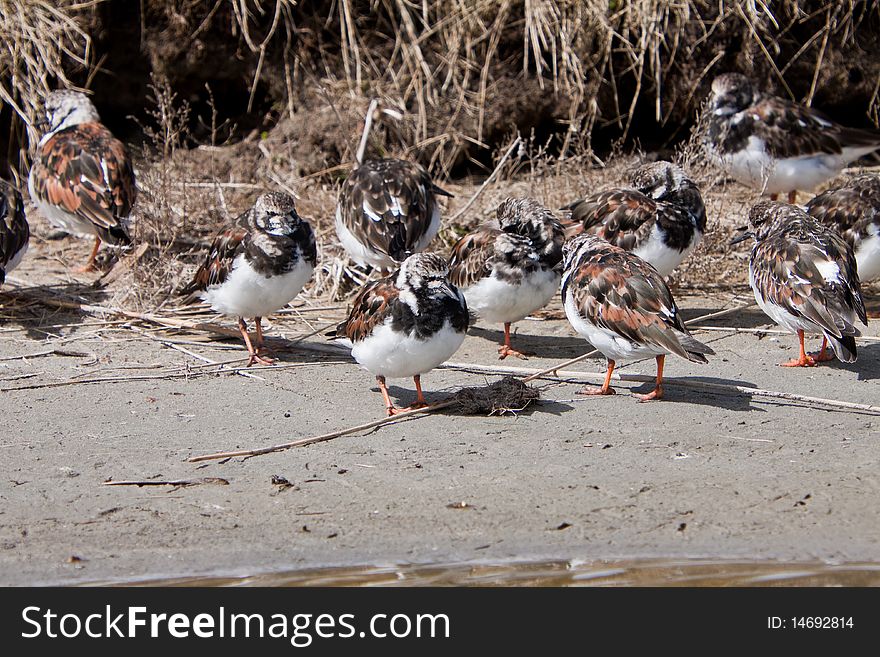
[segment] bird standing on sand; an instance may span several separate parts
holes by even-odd
[[[29,239],[29,226],[26,219],[23,200],[17,189],[7,181],[0,180],[0,285],[4,282],[7,274],[17,267],[27,250]]]
[[[773,200],[781,193],[787,193],[789,203],[795,203],[797,190],[811,190],[834,177],[850,162],[880,148],[880,132],[850,128],[836,124],[818,111],[760,91],[746,76],[736,73],[727,73],[716,77],[712,84],[709,100],[707,127],[703,137],[703,144],[708,157],[738,181],[770,195]]]
[[[375,375],[384,399],[388,416],[427,405],[421,387],[420,376],[450,358],[462,344],[468,328],[469,317],[465,297],[448,281],[448,266],[445,259],[433,253],[420,253],[408,257],[397,272],[389,276],[366,284],[355,298],[349,317],[337,327],[334,337],[346,337],[352,342],[352,355],[362,368]],[[396,409],[391,401],[386,385],[386,377],[393,378],[413,377],[417,393],[417,402],[409,409]]]
[[[683,322],[671,293],[659,272],[642,259],[591,234],[584,234],[566,243],[562,287],[564,310],[573,327],[607,358],[608,366],[604,384],[599,388],[589,387],[579,392],[588,395],[615,395],[610,383],[614,368],[619,361],[655,356],[657,365],[656,385],[651,393],[639,396],[641,402],[663,398],[662,379],[666,354],[672,353],[693,362],[707,363],[706,355],[715,354],[711,348],[692,337]]]
[[[641,165],[631,175],[631,188],[617,188],[603,191],[569,205],[562,209],[571,211],[571,219],[566,222],[566,234],[569,238],[586,232],[596,235],[636,255],[649,263],[664,276],[668,276],[696,247],[706,230],[706,210],[701,194],[695,182],[677,165],[664,161]]]
[[[523,359],[529,354],[513,349],[510,343],[510,326],[543,307],[552,299],[559,287],[564,229],[552,212],[537,201],[527,198],[516,199],[508,198],[499,205],[496,212],[496,221],[485,225],[463,237],[454,245],[449,263],[450,281],[460,289],[466,298],[469,309],[485,321],[504,324],[504,342],[498,349],[500,360],[512,355]]]
[[[238,317],[238,325],[249,354],[248,367],[255,362],[271,365],[274,361],[266,356],[260,318],[280,309],[294,299],[311,277],[317,260],[316,242],[310,223],[298,215],[292,198],[286,194],[273,192],[261,195],[250,209],[237,218],[232,226],[217,235],[203,263],[196,272],[192,281],[180,292],[190,303],[202,298],[219,314]],[[252,344],[247,331],[246,317],[254,317],[256,328],[256,345]]]
[[[759,306],[775,322],[798,336],[800,347],[799,357],[782,365],[788,367],[814,366],[819,362],[831,360],[832,356],[825,352],[829,343],[836,357],[843,362],[854,362],[857,356],[855,338],[861,334],[854,324],[858,320],[867,325],[855,258],[851,249],[841,236],[795,206],[765,200],[755,205],[749,212],[749,230],[730,243],[736,243],[751,237],[755,240],[749,263],[750,283]],[[807,354],[804,345],[805,334],[823,334],[822,348],[818,354]]]
[[[53,91],[45,101],[47,131],[39,143],[29,177],[29,193],[38,210],[54,225],[70,233],[95,237],[95,244],[88,261],[79,271],[92,271],[101,242],[124,245],[129,244],[128,221],[137,193],[131,160],[124,146],[102,123],[95,107],[85,94],[70,90]]]

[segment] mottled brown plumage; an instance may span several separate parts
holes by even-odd
[[[631,251],[638,244],[646,240],[656,220],[657,204],[654,200],[638,191],[625,189],[611,189],[576,202],[563,209],[571,210],[571,221],[566,224],[566,237],[573,237],[586,232],[594,234],[625,250]]]
[[[707,363],[704,354],[714,353],[710,348],[694,339],[683,322],[671,293],[662,276],[645,261],[597,237],[585,235],[567,244],[566,270],[563,281],[563,297],[583,320],[629,342],[633,351],[638,353],[643,348],[662,350],[696,362]],[[605,355],[619,359],[625,357],[623,353]]]
[[[338,337],[346,337],[354,343],[362,340],[369,336],[375,328],[385,322],[392,310],[393,304],[398,301],[399,291],[394,282],[395,274],[366,284],[356,296],[353,301],[349,317],[337,327],[335,334]]]
[[[385,382],[386,377],[413,377],[417,393],[417,406],[427,404],[421,390],[420,377],[453,355],[464,339],[470,321],[464,296],[448,281],[448,267],[445,258],[433,253],[418,253],[408,257],[393,275],[367,283],[356,297],[348,317],[330,336],[348,338],[352,344],[352,355],[360,366],[374,374],[383,395],[388,415],[400,412],[391,402]]]
[[[95,232],[103,241],[126,244],[130,242],[125,225],[137,195],[132,165],[124,146],[100,123],[85,123],[60,131],[41,144],[34,162],[32,176],[35,200],[49,204],[92,224]]]
[[[491,275],[493,267],[493,261],[496,255],[496,240],[504,233],[498,228],[491,225],[484,225],[461,238],[453,246],[450,257],[450,282],[461,288],[466,288],[475,284],[485,277]]]
[[[661,275],[649,264],[638,257],[594,235],[584,234],[566,243],[562,289],[563,302],[566,315],[575,330],[606,356],[608,363],[605,380],[601,388],[587,387],[580,393],[590,395],[615,395],[610,383],[617,361],[654,355],[657,365],[655,387],[650,393],[640,396],[641,401],[657,400],[663,397],[662,380],[666,353],[673,353],[693,362],[707,363],[706,354],[715,354],[711,348],[692,337],[681,319],[675,302]]]
[[[236,221],[236,226],[221,231],[213,240],[203,262],[195,273],[192,280],[181,292],[191,301],[196,301],[198,292],[206,290],[209,286],[222,284],[226,279],[236,257],[245,250],[250,235],[245,215],[240,216]]]
[[[469,309],[485,321],[504,324],[504,342],[498,349],[502,360],[511,354],[524,359],[526,353],[512,349],[510,342],[510,326],[545,306],[558,291],[560,276],[559,267],[564,239],[564,228],[553,212],[538,201],[530,198],[507,198],[498,206],[495,219],[462,238],[454,245],[450,259],[450,280],[461,289],[467,300]]]
[[[0,180],[0,283],[4,282],[7,274],[18,265],[27,248],[29,239],[29,226],[26,219],[23,200],[21,195],[15,187],[6,181]]]
[[[429,173],[416,163],[395,159],[367,160],[355,168],[344,182],[338,197],[336,224],[340,240],[353,259],[362,264],[391,270],[409,255],[426,248],[439,229],[439,212],[436,195],[450,195],[432,183]]]
[[[562,209],[571,211],[571,217],[565,222],[566,236],[570,238],[586,232],[593,234],[648,261],[664,275],[669,275],[697,245],[706,229],[706,211],[699,189],[681,168],[669,162],[659,161],[638,166],[630,176],[631,188],[615,188],[603,191],[571,204]]]
[[[709,114],[709,138],[714,140],[716,148],[723,153],[735,151],[743,147],[749,136],[754,135],[765,142],[767,153],[776,158],[786,158],[825,153],[838,155],[848,146],[869,146],[880,147],[880,132],[851,128],[837,124],[817,110],[758,90],[751,80],[740,74],[730,73],[718,76],[713,83],[712,108],[729,107],[737,112],[735,123],[726,119],[731,115]]]
[[[250,354],[249,365],[258,361],[267,364],[273,362],[262,354],[263,347],[261,317],[276,311],[291,301],[302,289],[311,276],[317,260],[316,242],[310,224],[298,215],[292,197],[282,193],[268,193],[260,196],[252,207],[237,218],[234,223],[216,236],[191,282],[179,292],[189,302],[204,299],[217,313],[239,317],[239,327]],[[245,317],[254,317],[257,330],[256,348],[252,345],[246,329]]]
[[[872,280],[880,276],[880,176],[873,174],[862,174],[854,177],[820,194],[807,203],[806,211],[823,225],[836,231],[844,238],[853,250],[857,262],[860,281]]]
[[[756,242],[750,257],[750,282],[759,305],[775,322],[802,337],[804,333],[821,334],[830,342],[838,358],[846,363],[856,360],[855,338],[861,333],[853,324],[858,320],[867,323],[855,258],[851,248],[838,233],[822,225],[801,209],[791,205],[767,201],[756,204],[750,211],[749,222]]]

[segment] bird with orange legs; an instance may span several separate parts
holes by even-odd
[[[92,271],[102,241],[118,245],[129,245],[128,220],[137,196],[132,162],[124,146],[101,122],[95,106],[85,94],[70,89],[51,92],[45,102],[47,132],[40,140],[28,180],[29,194],[37,208],[49,222],[69,233],[94,237],[94,245],[86,264],[77,271],[83,272]]]
[[[359,365],[376,377],[389,416],[428,405],[421,388],[420,377],[451,357],[463,342],[468,328],[469,316],[464,295],[448,281],[448,266],[445,259],[434,253],[418,253],[408,257],[397,271],[386,277],[366,284],[354,299],[349,317],[336,328],[330,337],[347,338],[352,344],[352,355]],[[417,400],[412,406],[402,409],[395,407],[388,392],[386,378],[413,378],[417,393]]]
[[[824,226],[804,211],[792,205],[768,201],[757,203],[749,212],[749,229],[731,242],[735,244],[751,237],[756,241],[751,252],[749,267],[750,283],[758,304],[765,313],[779,325],[798,336],[799,357],[781,364],[786,367],[809,367],[836,357],[843,362],[855,362],[857,355],[855,337],[862,335],[855,324],[858,320],[867,326],[867,319],[861,294],[856,262],[852,249],[837,232]],[[805,347],[806,334],[824,336],[819,353],[808,354]]]
[[[661,274],[644,260],[594,235],[584,234],[565,244],[562,295],[565,313],[573,328],[607,358],[608,366],[604,383],[601,387],[589,387],[579,392],[586,395],[614,395],[611,380],[617,362],[653,356],[656,360],[657,368],[655,387],[649,394],[639,395],[640,402],[661,399],[663,395],[663,372],[666,355],[672,353],[693,362],[708,363],[706,356],[715,354],[711,348],[695,339],[684,325],[673,297]]]
[[[485,321],[503,324],[504,339],[498,350],[500,360],[510,356],[524,358],[533,354],[512,348],[510,338],[511,324],[519,321],[548,304],[559,288],[564,228],[553,213],[536,200],[528,198],[507,198],[497,207],[495,220],[462,237],[453,247],[450,259],[450,280],[461,289],[467,301],[469,310]]]
[[[241,215],[228,227],[216,236],[191,282],[179,292],[190,304],[200,299],[208,303],[215,312],[238,318],[238,326],[249,354],[248,367],[256,363],[269,365],[275,362],[268,355],[264,344],[261,319],[285,306],[297,296],[311,277],[317,262],[317,251],[315,237],[309,222],[297,213],[293,198],[284,193],[270,192],[258,197],[253,206]],[[257,341],[252,342],[247,330],[246,317],[254,317]]]

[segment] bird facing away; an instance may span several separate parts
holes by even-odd
[[[335,337],[346,337],[352,342],[352,355],[362,368],[375,375],[384,399],[388,416],[427,405],[420,385],[420,376],[444,362],[456,352],[464,340],[469,321],[467,306],[463,294],[448,281],[448,266],[445,259],[434,253],[419,253],[408,257],[397,272],[381,279],[367,283],[355,297],[349,317],[336,328]],[[413,377],[417,393],[417,402],[409,409],[396,409],[387,393],[386,378]]]
[[[695,182],[677,165],[664,161],[642,165],[633,171],[630,181],[632,188],[616,188],[598,193],[562,208],[571,211],[571,218],[566,224],[566,236],[570,238],[585,232],[594,234],[638,256],[649,263],[664,276],[668,276],[695,248],[705,233],[707,218],[702,196]]]
[[[436,195],[452,196],[433,183],[427,171],[418,164],[398,159],[376,159],[363,162],[354,168],[342,185],[338,198],[335,225],[338,238],[352,259],[363,266],[370,266],[387,272],[398,267],[410,254],[424,250],[436,235],[440,227],[440,210]]]
[[[880,148],[880,132],[850,128],[835,123],[816,110],[760,91],[746,76],[736,73],[726,73],[715,78],[710,92],[706,131],[703,136],[703,146],[708,157],[738,181],[770,195],[774,201],[779,193],[788,193],[789,203],[795,203],[797,190],[811,190],[834,177],[850,162]]]
[[[252,207],[237,218],[234,224],[216,236],[203,263],[196,272],[193,279],[180,293],[191,303],[202,298],[218,314],[238,317],[238,325],[249,354],[248,367],[257,362],[268,364],[275,362],[266,356],[261,324],[261,318],[280,309],[294,299],[311,277],[317,260],[316,242],[310,223],[298,215],[292,198],[284,193],[271,192],[261,195]],[[256,345],[252,344],[247,331],[246,317],[253,317],[256,325]]]
[[[880,278],[880,176],[873,174],[863,174],[854,177],[840,185],[829,189],[811,200],[806,206],[806,211],[823,225],[836,231],[842,236],[853,250],[856,260],[860,283]]]
[[[82,236],[94,236],[95,244],[87,263],[80,271],[92,271],[101,241],[123,245],[129,244],[128,221],[137,194],[132,164],[124,145],[101,123],[97,110],[87,96],[77,91],[62,90],[50,93],[45,102],[46,123],[49,129],[40,140],[29,177],[29,193],[38,210],[54,225],[70,233]]]
[[[639,396],[642,402],[661,398],[663,370],[666,354],[672,353],[693,362],[707,363],[706,355],[715,354],[711,348],[692,337],[682,320],[672,294],[658,271],[642,259],[594,235],[584,234],[566,243],[562,287],[564,310],[573,328],[607,358],[608,366],[604,384],[599,388],[587,387],[579,394],[596,395],[612,395],[615,390],[609,386],[613,371],[618,361],[654,356],[657,364],[656,386],[651,393]]]
[[[23,200],[20,193],[12,184],[4,180],[0,180],[0,285],[4,282],[7,274],[17,267],[27,250],[29,238],[29,226],[26,219]]]
[[[800,208],[787,204],[765,201],[755,205],[749,212],[749,230],[731,242],[736,243],[752,236],[756,242],[751,251],[749,267],[750,284],[758,304],[765,313],[779,325],[798,336],[800,347],[799,357],[782,365],[790,367],[812,366],[833,358],[825,352],[829,343],[838,359],[844,362],[854,362],[857,356],[855,338],[861,334],[854,324],[858,320],[867,323],[855,258],[851,248],[838,233],[824,226]],[[817,355],[805,353],[804,334],[823,334],[822,348]]]
[[[529,354],[513,349],[510,343],[510,326],[546,305],[558,290],[561,277],[560,267],[564,237],[564,228],[551,211],[535,200],[527,198],[514,199],[508,198],[497,207],[495,222],[488,223],[461,238],[453,247],[449,263],[450,281],[460,289],[466,298],[469,310],[487,321],[504,324],[504,341],[498,350],[500,360],[512,355],[523,359]]]

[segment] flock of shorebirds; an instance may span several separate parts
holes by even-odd
[[[561,288],[564,311],[573,328],[608,358],[607,376],[602,387],[584,389],[585,394],[614,395],[610,380],[617,361],[654,356],[657,363],[656,386],[642,400],[660,399],[665,355],[672,354],[703,364],[714,351],[689,334],[665,279],[694,249],[706,231],[706,211],[699,188],[680,166],[662,160],[636,168],[627,185],[602,191],[567,206],[561,218],[533,198],[509,198],[498,205],[496,218],[458,240],[448,258],[426,251],[442,224],[438,196],[447,195],[418,164],[398,159],[363,160],[361,148],[357,164],[341,187],[336,210],[336,233],[351,258],[382,276],[363,285],[334,335],[351,341],[353,358],[376,377],[389,415],[398,413],[388,394],[385,377],[413,377],[419,405],[426,405],[419,377],[451,357],[462,343],[474,316],[505,327],[499,358],[526,355],[511,346],[510,326],[546,305]],[[797,191],[813,189],[837,176],[848,163],[880,147],[880,133],[842,127],[814,110],[762,92],[744,75],[729,73],[713,80],[703,143],[707,156],[730,176],[771,196],[752,207],[741,236],[734,240],[754,239],[748,270],[757,303],[772,320],[799,337],[800,355],[785,366],[812,366],[824,360],[856,361],[857,323],[868,324],[859,281],[880,277],[880,176],[861,174],[813,198],[804,208],[795,205]],[[46,125],[27,181],[31,200],[46,219],[70,233],[94,237],[96,243],[85,269],[92,267],[101,243],[130,244],[127,224],[137,192],[131,161],[124,146],[103,126],[92,102],[82,92],[54,91],[45,102]],[[319,257],[310,223],[298,215],[291,196],[270,191],[215,238],[191,282],[180,292],[190,301],[204,300],[219,314],[236,317],[252,363],[271,363],[264,344],[260,319],[290,303],[309,280]],[[0,197],[0,280],[22,260],[29,234],[22,197],[11,185],[4,183]],[[820,352],[808,354],[803,343],[806,334],[823,336]],[[255,318],[256,335],[252,342],[244,318]],[[788,194],[788,203],[775,202],[778,194]]]

